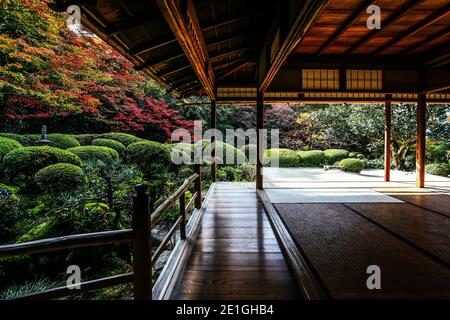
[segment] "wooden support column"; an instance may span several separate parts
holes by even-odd
[[[416,153],[416,186],[420,188],[425,188],[425,156],[426,134],[426,94],[419,94],[418,98],[417,113],[417,130]]]
[[[212,182],[216,182],[217,177],[216,170],[217,172],[216,163],[215,157],[216,155],[216,142],[215,144],[216,138],[214,134],[211,138],[211,156],[212,160],[211,169],[211,176]],[[210,123],[211,129],[217,129],[217,125],[216,121],[217,121],[216,100],[212,100],[211,102],[211,106]]]
[[[264,96],[263,92],[258,91],[257,100],[257,153],[256,176],[256,186],[258,190],[263,190],[263,163],[264,141],[264,136],[263,132],[264,122]]]
[[[384,169],[384,180],[387,182],[391,181],[390,180],[391,162],[391,126],[392,112],[391,101],[390,101],[391,96],[387,94],[387,98],[389,98],[389,101],[385,101],[385,149],[384,156],[385,160]]]

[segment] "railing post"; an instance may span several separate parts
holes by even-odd
[[[147,189],[145,185],[139,185],[134,188],[136,192],[133,198],[133,215],[132,219],[133,235],[133,263],[134,285],[134,300],[152,300],[152,279],[151,242],[151,219],[149,211],[149,206],[148,197],[146,193]]]
[[[195,164],[194,167],[195,172],[198,176],[196,180],[195,178],[195,191],[197,194],[195,201],[195,207],[196,209],[200,209],[201,207],[202,199],[201,180],[201,165],[199,164]]]
[[[186,200],[185,193],[183,192],[180,197],[179,200],[180,211],[180,215],[182,218],[180,225],[180,236],[181,240],[186,240],[186,211],[185,206],[186,208],[186,203],[185,198]]]

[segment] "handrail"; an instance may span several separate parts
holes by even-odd
[[[92,246],[131,242],[133,239],[132,229],[120,230],[101,232],[80,234],[58,237],[21,243],[0,246],[0,258],[41,253]]]

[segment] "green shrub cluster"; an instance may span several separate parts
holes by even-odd
[[[344,159],[339,162],[339,166],[343,171],[350,172],[358,173],[362,171],[364,167],[364,163],[362,160],[358,159],[350,158],[346,158],[348,159]]]
[[[66,151],[71,152],[77,156],[84,161],[100,161],[104,162],[119,161],[119,155],[117,151],[113,149],[107,147],[97,146],[81,146],[79,147],[71,148]]]
[[[21,143],[15,140],[7,138],[0,137],[0,163],[1,161],[5,155],[14,150],[22,147]]]
[[[434,163],[432,164],[430,164],[426,165],[426,172],[429,174],[433,175],[442,176],[446,177],[450,175],[450,164],[440,163],[442,164]]]
[[[246,163],[247,159],[244,153],[239,149],[229,144],[219,141],[214,144],[216,145],[215,149],[215,153],[217,158],[217,164],[229,165]],[[201,145],[203,158],[206,163],[211,163],[212,157],[211,158],[212,149],[212,145],[210,140],[202,140],[197,142],[194,148]]]
[[[310,151],[302,151],[298,152],[299,159],[301,168],[302,167],[320,167],[324,165],[325,163],[325,154],[323,151],[317,150],[312,150]]]
[[[92,141],[92,145],[97,146],[101,146],[110,148],[115,150],[121,155],[125,152],[126,148],[122,143],[114,140],[108,139],[96,139]]]
[[[326,164],[333,165],[338,162],[342,160],[347,158],[349,153],[348,151],[341,149],[329,149],[324,151],[325,156],[325,160]]]
[[[170,169],[172,165],[171,159],[170,152],[168,147],[160,143],[151,141],[139,141],[141,142],[136,142],[129,145],[126,152],[127,154],[126,156],[129,163],[137,165],[144,172],[146,176],[150,178],[162,174]]]
[[[72,136],[78,141],[81,146],[87,146],[92,144],[92,141],[98,138],[98,134],[81,134]]]
[[[98,138],[114,140],[119,142],[123,144],[127,148],[130,144],[144,140],[130,134],[122,133],[104,133],[106,134],[102,134],[98,135]]]
[[[35,141],[29,136],[27,135],[23,135],[11,133],[0,133],[0,137],[2,137],[12,139],[20,143],[24,146],[30,146],[34,145]]]
[[[52,164],[61,163],[69,163],[80,167],[82,163],[79,157],[68,151],[52,147],[45,146],[45,147],[36,147],[25,147],[13,150],[6,155],[3,160],[3,164],[6,174],[10,180],[20,183],[24,181],[30,181],[38,171]]]
[[[72,135],[53,133],[55,134],[48,134],[47,139],[52,142],[50,142],[50,146],[57,148],[63,149],[67,149],[76,147],[80,146],[80,144]],[[39,138],[39,136],[38,136],[36,142]]]
[[[287,149],[270,149],[265,151],[264,156],[264,163],[268,163],[279,160],[278,161],[279,168],[280,167],[299,167],[300,163],[300,159],[297,153],[294,151]]]
[[[257,145],[251,144],[249,144],[242,147],[241,150],[244,154],[248,160],[253,160],[254,163],[256,161],[257,153]],[[252,156],[255,158],[253,159],[249,158]]]
[[[79,167],[71,164],[63,163],[58,163],[46,167],[38,171],[35,175],[35,179],[36,183],[40,186],[43,191],[50,192],[63,192],[77,189],[85,180],[85,176],[83,170]]]

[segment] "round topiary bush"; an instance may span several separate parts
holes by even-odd
[[[5,155],[14,150],[22,147],[21,143],[15,140],[7,138],[0,137],[0,163],[1,161]]]
[[[35,144],[35,141],[27,135],[23,135],[11,133],[0,133],[0,137],[2,137],[12,139],[20,143],[21,143],[22,146],[31,146]]]
[[[82,162],[80,158],[74,154],[68,151],[52,147],[25,147],[13,150],[6,155],[3,160],[3,164],[6,174],[11,181],[17,182],[30,181],[38,171],[52,164],[61,163],[69,163],[77,166],[81,166]]]
[[[123,144],[117,141],[108,139],[96,139],[92,141],[92,145],[97,146],[101,146],[110,148],[115,150],[121,155],[125,152],[126,148]]]
[[[192,164],[193,158],[194,145],[193,144],[183,143],[174,143],[176,144],[172,144],[166,145],[169,150],[170,149],[172,162],[177,165],[184,164]]]
[[[100,161],[104,162],[119,161],[119,155],[117,151],[113,149],[107,147],[97,146],[81,146],[79,147],[71,148],[66,151],[71,152],[77,156],[84,161]]]
[[[98,135],[98,138],[114,140],[119,142],[123,144],[127,148],[130,144],[144,140],[130,134],[122,133],[104,133],[106,134],[102,134]]]
[[[75,138],[70,135],[60,134],[56,133],[54,134],[49,134],[47,137],[48,140],[51,141],[50,146],[62,149],[67,149],[77,147],[81,146],[80,145],[80,144]]]
[[[171,157],[169,148],[161,143],[150,141],[143,141],[139,142],[136,142],[128,146],[126,153],[128,162],[137,165],[145,174],[150,179],[168,172],[172,165]]]
[[[442,176],[446,177],[450,175],[450,164],[441,163],[443,164],[441,164],[435,163],[431,164],[426,165],[426,172],[429,174],[433,175]]]
[[[247,159],[244,153],[239,149],[233,146],[226,143],[220,141],[216,141],[216,150],[215,154],[217,158],[217,164],[221,165],[224,164],[230,165],[246,163]],[[201,144],[203,159],[207,163],[211,163],[212,159],[211,155],[212,151],[212,145],[210,140],[202,140],[196,143],[197,148]],[[195,152],[195,145],[194,150]]]
[[[300,159],[298,155],[295,151],[288,149],[270,149],[265,151],[264,156],[264,163],[270,164],[268,163],[271,162],[273,166],[278,160],[278,166],[282,168],[285,167],[299,167],[300,163]]]
[[[253,144],[249,144],[242,147],[241,150],[244,154],[248,160],[248,161],[252,163],[256,163],[257,155],[257,146]]]
[[[336,164],[335,163],[347,158],[349,152],[345,150],[341,149],[329,149],[324,151],[325,156],[325,160],[326,164],[332,165]]]
[[[38,171],[35,175],[35,181],[41,188],[43,190],[50,192],[62,192],[76,189],[78,187],[83,184],[85,180],[85,176],[83,170],[79,167],[71,164],[63,163],[58,163],[46,167]]]
[[[97,134],[81,134],[77,135],[73,135],[73,139],[74,138],[78,141],[81,146],[84,146],[91,145],[93,140],[97,139],[99,135]]]
[[[343,171],[350,172],[358,173],[361,172],[364,167],[364,163],[362,160],[351,158],[347,158],[349,159],[344,159],[339,162],[339,166]]]
[[[298,152],[300,166],[303,167],[320,167],[324,165],[325,163],[325,154],[323,151],[317,150],[312,150],[310,151],[302,151]]]

